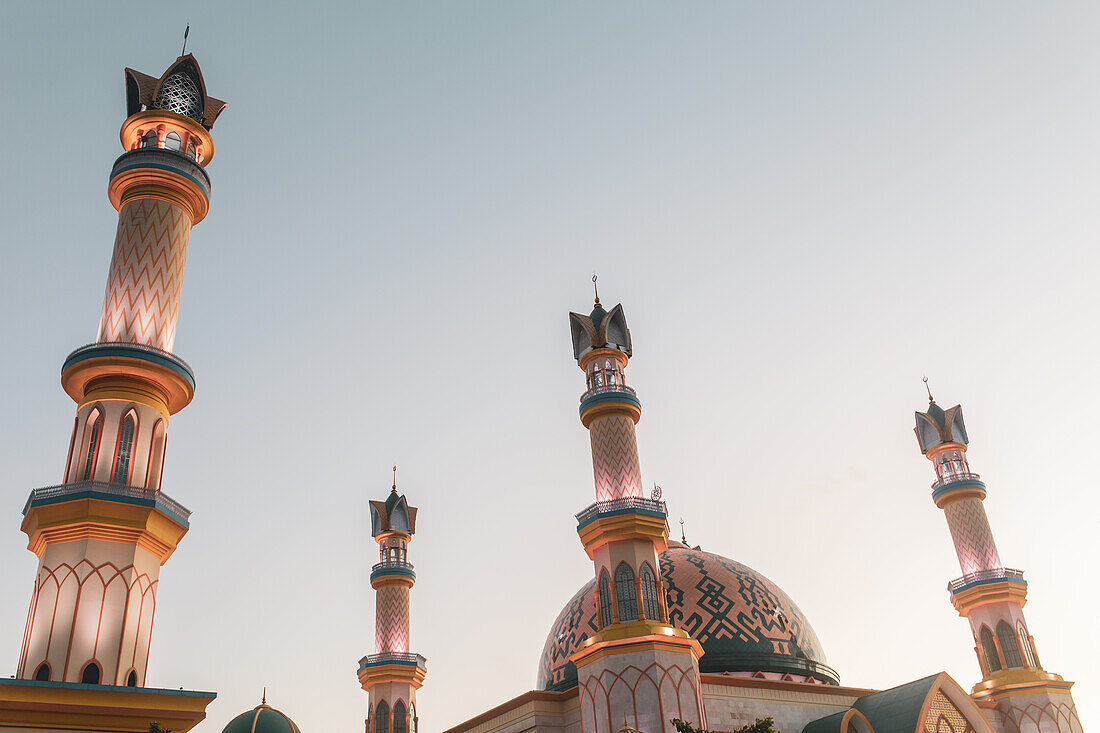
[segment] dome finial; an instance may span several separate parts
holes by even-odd
[[[930,390],[929,380],[926,374],[923,378],[923,381],[927,391],[929,400],[929,405],[934,404],[934,399]]]
[[[262,700],[261,704],[266,706],[266,686],[264,686],[263,689]]]
[[[601,307],[600,300],[598,296],[598,289],[597,285],[598,275],[594,273],[592,277],[592,281],[594,288],[595,298],[594,303],[594,307]]]
[[[186,55],[186,46],[187,40],[189,33],[189,22],[186,26],[184,35],[183,36],[183,47],[180,56],[181,58]]]
[[[686,535],[684,528],[685,523],[683,518],[681,517],[679,521],[681,527],[682,541],[685,546],[687,545]]]
[[[395,464],[392,469],[393,471],[393,478],[392,491],[396,493],[396,477],[397,467]]]

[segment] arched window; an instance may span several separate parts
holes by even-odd
[[[1017,627],[1018,634],[1021,641],[1028,666],[1034,668],[1038,668],[1039,666],[1032,642],[1026,629],[1021,622],[1018,622]]]
[[[101,676],[101,670],[99,666],[96,662],[93,661],[88,663],[83,670],[81,676],[81,683],[86,684],[100,684]]]
[[[131,687],[138,687],[138,681],[137,677],[136,670],[131,670],[127,677],[126,686]]]
[[[150,130],[143,135],[141,147],[144,148],[156,148],[158,139],[157,130]]]
[[[997,626],[997,634],[1003,656],[1007,667],[1012,668],[1022,667],[1023,663],[1017,641],[1015,635],[1011,626],[1002,620]]]
[[[91,480],[95,466],[95,461],[98,449],[99,439],[103,419],[101,414],[98,410],[94,410],[90,417],[91,421],[87,450],[84,468],[82,475],[82,480]]]
[[[613,621],[612,591],[609,576],[605,568],[601,572],[599,580],[600,628],[611,625]]]
[[[113,483],[129,484],[129,475],[135,428],[135,422],[133,413],[129,413],[125,417],[120,428],[114,468],[112,479]]]
[[[381,701],[376,708],[375,713],[374,733],[389,733],[389,709],[386,701]]]
[[[49,666],[46,662],[42,662],[36,670],[34,679],[37,681],[50,681],[50,670]]]
[[[617,603],[620,622],[634,621],[638,619],[637,597],[633,570],[624,562],[618,566],[615,574]]]
[[[159,419],[153,429],[149,458],[147,464],[147,475],[145,486],[150,489],[159,489],[164,457],[164,452],[166,437],[164,421]]]
[[[649,620],[660,620],[660,606],[658,600],[658,588],[655,576],[648,563],[643,563],[640,573],[644,616]]]
[[[398,700],[395,704],[393,710],[393,733],[407,733],[406,718],[406,709],[402,701]]]
[[[69,450],[67,458],[64,478],[64,482],[68,484],[70,474],[73,470],[73,461],[74,457],[75,441],[79,424],[79,417],[74,418],[74,425],[71,437]]]
[[[196,160],[196,149],[195,145],[190,141],[187,146],[186,154],[189,159]]]
[[[179,152],[181,150],[182,144],[181,139],[177,133],[173,131],[168,133],[165,138],[165,148],[171,150]]]
[[[980,632],[980,641],[988,672],[991,673],[1001,670],[1001,665],[992,633],[987,626],[983,625]]]

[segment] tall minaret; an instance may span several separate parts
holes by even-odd
[[[426,674],[425,657],[409,651],[410,629],[410,592],[416,578],[412,563],[408,562],[407,549],[415,530],[417,508],[409,506],[405,497],[397,493],[395,468],[395,479],[389,497],[384,501],[370,501],[372,535],[379,546],[380,562],[374,565],[370,576],[371,584],[376,591],[376,653],[361,658],[357,677],[362,687],[369,695],[365,733],[416,733],[418,726],[416,707],[416,692],[423,684]]]
[[[61,385],[78,406],[61,485],[31,491],[22,527],[39,562],[16,676],[25,680],[144,686],[160,569],[187,530],[189,512],[160,491],[168,420],[191,401],[195,385],[192,369],[172,352],[190,229],[207,215],[211,182],[204,168],[215,155],[210,129],[226,103],[208,96],[197,61],[190,55],[180,57],[158,78],[125,69],[128,115],[120,130],[124,152],[114,163],[108,187],[109,199],[120,214],[96,342],[70,353],[62,368]]]
[[[665,593],[660,573],[659,554],[666,549],[668,536],[667,511],[662,501],[643,497],[635,430],[642,408],[634,390],[625,384],[625,369],[631,355],[631,341],[621,304],[606,312],[597,297],[591,315],[569,314],[575,358],[585,375],[587,389],[581,397],[580,419],[589,430],[594,473],[596,502],[577,515],[579,535],[594,566],[597,587],[599,632],[585,641],[570,659],[577,667],[581,695],[582,729],[590,733],[614,733],[625,721],[643,733],[661,733],[674,730],[670,720],[677,718],[706,727],[697,662],[703,651],[698,642],[669,623]],[[655,681],[658,689],[641,677]],[[614,687],[622,692],[607,695]]]
[[[1043,669],[1023,612],[1028,587],[1021,570],[1003,568],[983,506],[986,489],[978,474],[971,472],[966,456],[968,439],[960,405],[944,410],[935,403],[930,392],[927,412],[916,412],[916,435],[922,452],[933,463],[936,479],[932,486],[932,499],[945,513],[963,575],[947,585],[954,608],[970,622],[983,679],[972,690],[972,698],[995,709],[1001,717],[997,722],[1003,730],[1056,729],[1064,733],[1078,733],[1082,730],[1069,689],[1073,683]]]

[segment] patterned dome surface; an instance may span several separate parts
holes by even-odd
[[[225,726],[222,733],[300,733],[298,726],[282,712],[263,703],[252,710],[244,712],[236,717]]]
[[[687,632],[700,642],[705,653],[700,662],[700,672],[771,672],[810,676],[831,684],[840,684],[836,672],[829,667],[817,636],[798,606],[772,581],[743,564],[715,554],[689,548],[679,542],[670,542],[667,552],[660,554],[661,574],[665,584],[670,619],[674,626]],[[595,579],[591,580],[575,594],[558,616],[546,640],[539,667],[537,689],[564,690],[577,685],[576,667],[567,659],[584,640],[598,631],[596,621]]]

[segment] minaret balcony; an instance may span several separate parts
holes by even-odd
[[[954,594],[976,586],[1005,581],[1022,584],[1026,586],[1026,582],[1023,578],[1023,570],[1007,568],[994,568],[996,569],[983,570],[967,574],[948,582],[948,591]]]
[[[667,507],[663,501],[641,497],[624,497],[606,501],[596,502],[577,514],[578,530],[600,518],[633,513],[639,513],[663,519],[667,517]]]
[[[956,498],[960,498],[968,494],[975,494],[980,498],[984,498],[986,493],[986,487],[978,474],[967,472],[958,472],[945,475],[931,484],[933,500],[941,507],[946,503]]]
[[[373,581],[377,578],[388,576],[400,576],[412,579],[416,577],[413,564],[405,561],[395,560],[387,560],[373,565],[370,578]]]
[[[590,388],[581,395],[579,409],[582,414],[591,407],[603,402],[628,402],[640,411],[641,404],[634,389],[623,384],[605,384]]]
[[[406,652],[384,652],[363,657],[360,661],[359,673],[371,667],[394,664],[410,666],[426,671],[426,658],[422,655],[416,653]]]
[[[70,483],[40,488],[32,490],[23,510],[24,517],[33,508],[66,502],[88,499],[93,499],[154,508],[172,519],[185,528],[189,526],[190,511],[158,489],[154,489],[95,481],[79,481]]]

